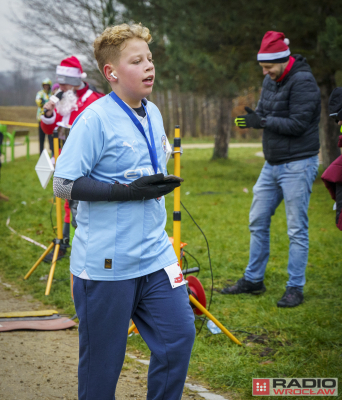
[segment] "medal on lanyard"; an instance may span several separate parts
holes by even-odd
[[[122,108],[131,119],[132,121],[144,137],[146,140],[148,148],[151,161],[155,174],[157,174],[158,168],[158,162],[157,153],[154,140],[152,126],[149,115],[145,106],[142,102],[143,107],[147,116],[148,124],[149,128],[150,142],[146,136],[145,130],[140,122],[133,113],[129,106],[127,106],[113,91],[109,94],[115,102]]]

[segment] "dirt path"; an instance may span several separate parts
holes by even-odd
[[[0,333],[0,400],[52,400],[56,399],[77,400],[78,333],[76,328],[68,330],[56,331],[16,331]],[[130,398],[139,399],[146,399],[147,377],[147,366],[127,355],[120,378],[116,394],[116,400],[122,400]],[[29,296],[22,295],[12,286],[0,281],[0,312],[39,310],[40,309],[51,309],[34,300]],[[182,400],[204,400],[197,392],[185,388]],[[216,399],[224,397],[208,394],[210,398]],[[139,351],[133,355],[140,357]]]

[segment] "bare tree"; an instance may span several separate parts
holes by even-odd
[[[81,62],[89,77],[100,82],[100,77],[94,57],[92,44],[95,38],[109,25],[121,22],[124,8],[115,0],[24,0],[22,4],[22,17],[12,12],[11,20],[18,25],[22,32],[21,41],[9,43],[8,50],[9,58],[19,63],[25,62],[27,68],[39,66],[45,68],[59,64],[60,60],[72,54],[80,58]]]

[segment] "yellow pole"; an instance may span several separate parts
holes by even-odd
[[[181,222],[180,199],[180,187],[174,189],[174,201],[173,224],[173,234],[174,242],[173,246],[179,263],[181,262],[180,255],[181,233]],[[174,147],[174,175],[180,177],[180,150],[181,145],[180,132],[179,126],[175,126]]]
[[[29,123],[23,122],[7,121],[0,121],[0,124],[9,125],[17,126],[34,127],[38,127],[38,123]]]
[[[173,246],[179,262],[180,264],[180,253],[181,231],[181,222],[180,199],[180,186],[174,190],[174,202],[173,225],[173,234],[174,242]],[[240,341],[237,339],[207,310],[191,295],[189,295],[189,300],[201,311],[221,329],[232,341],[239,345],[242,345]],[[174,175],[180,177],[180,150],[181,145],[180,132],[179,126],[175,126],[174,149]],[[135,328],[135,324],[133,322],[128,331],[129,336]]]
[[[60,248],[60,244],[56,244],[55,247],[52,262],[50,270],[46,288],[45,295],[49,295],[50,293],[51,288],[54,274],[55,269],[59,251]]]
[[[52,242],[42,255],[34,265],[25,276],[24,279],[25,280],[29,278],[29,277],[43,260],[45,257],[50,251],[53,247],[54,246],[54,242]]]
[[[49,295],[50,293],[52,283],[55,269],[61,242],[62,242],[63,238],[63,233],[62,210],[62,202],[61,198],[56,197],[56,207],[57,229],[57,242],[55,248],[52,262],[50,270],[46,288],[45,295]],[[53,144],[54,148],[54,152],[55,166],[59,155],[59,144],[58,133],[54,133]]]
[[[134,323],[133,322],[128,331],[128,335],[130,335],[136,327]]]
[[[191,295],[189,295],[189,297],[190,301],[212,321],[234,342],[239,345],[242,345],[240,341],[233,336],[214,316],[205,308]]]

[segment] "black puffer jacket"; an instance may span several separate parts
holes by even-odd
[[[313,75],[310,67],[301,55],[294,55],[295,61],[291,69],[282,81],[278,83],[274,81],[267,75],[264,80],[260,99],[256,111],[261,116],[266,118],[266,123],[263,134],[263,148],[266,160],[271,164],[280,164],[310,157],[319,153],[319,130],[318,125],[320,120],[321,104],[320,91]]]

